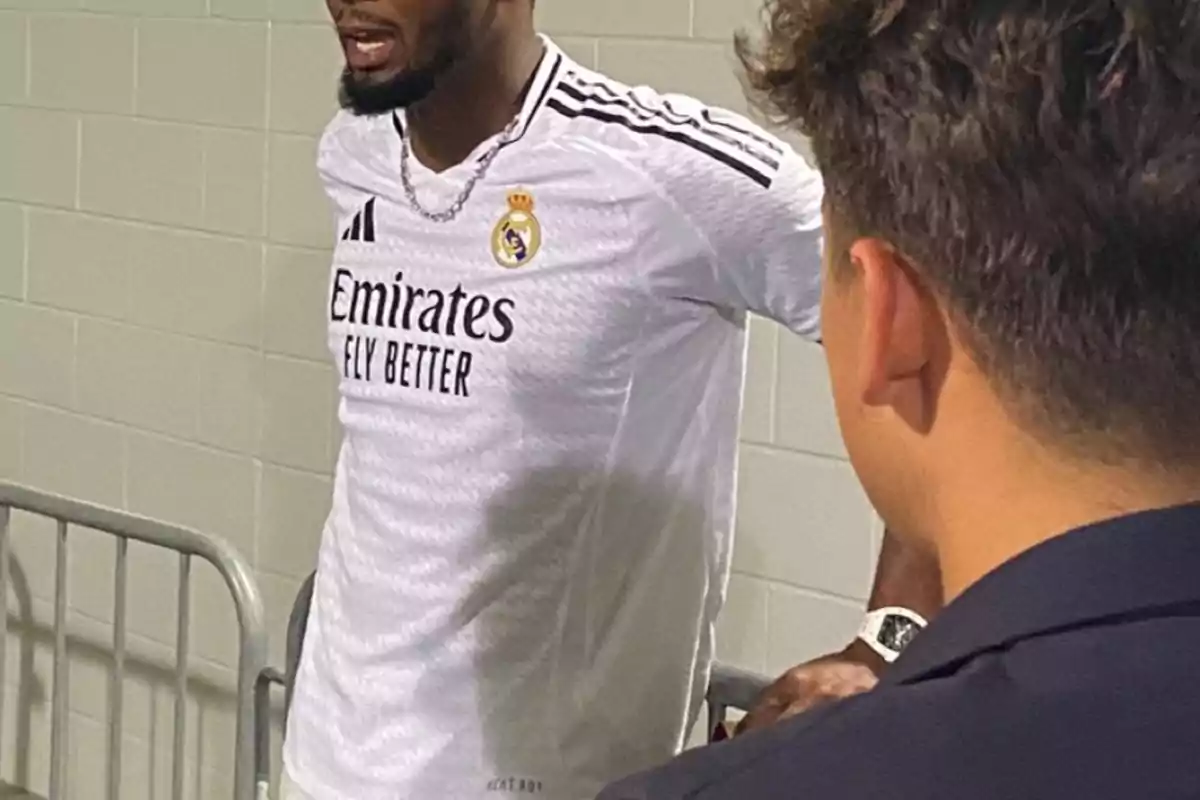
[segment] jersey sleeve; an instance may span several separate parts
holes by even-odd
[[[752,312],[774,320],[805,338],[819,340],[819,305],[821,284],[823,183],[819,172],[786,143],[738,115],[704,107],[689,98],[664,98],[661,102],[691,123],[681,127],[676,147],[655,148],[652,176],[675,211],[700,239],[707,257],[704,264],[680,265],[675,273],[663,276],[666,288],[675,296],[727,309]]]

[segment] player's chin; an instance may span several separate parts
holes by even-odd
[[[363,69],[347,64],[343,74],[343,83],[351,87],[366,89],[388,86],[403,81],[407,67],[402,65],[391,65],[377,68]]]
[[[416,96],[406,80],[407,72],[403,68],[372,70],[368,72],[361,72],[348,68],[343,73],[340,90],[341,105],[356,114],[363,115],[372,115],[388,113],[406,107],[411,104]]]

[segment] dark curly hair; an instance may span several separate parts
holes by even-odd
[[[1024,422],[1090,458],[1200,467],[1200,0],[769,0],[765,41],[739,37],[737,47],[752,89],[771,115],[808,135],[827,184],[826,209],[840,229],[891,241],[948,307],[961,337],[1003,398]]]

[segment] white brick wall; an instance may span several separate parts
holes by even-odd
[[[299,581],[313,565],[336,445],[333,375],[324,350],[323,299],[330,221],[313,169],[315,137],[331,111],[338,54],[319,0],[0,0],[0,476],[225,535],[254,562],[277,635]],[[754,324],[744,424],[739,543],[720,645],[723,660],[773,672],[846,641],[868,587],[874,552],[871,514],[845,461],[834,425],[819,352],[766,324]],[[541,26],[582,61],[623,79],[683,91],[726,106],[744,107],[728,47],[734,27],[753,20],[758,0],[541,0]],[[85,530],[72,539],[70,592],[76,645],[72,663],[72,797],[101,796],[107,695],[103,649],[112,612],[112,542]],[[228,797],[231,731],[226,688],[235,654],[232,610],[214,572],[204,568],[194,580],[193,653],[200,659],[189,746],[189,798]],[[10,636],[2,747],[3,777],[45,791],[51,673],[46,636]],[[125,800],[169,796],[171,711],[169,673],[151,664],[139,667],[126,686]],[[170,665],[176,564],[168,555],[134,547],[131,570],[131,640],[140,660]],[[47,525],[17,517],[10,610],[22,630],[52,618],[54,537]]]

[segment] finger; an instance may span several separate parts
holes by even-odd
[[[742,719],[734,731],[734,736],[768,727],[789,718],[835,699],[826,695],[814,694],[807,694],[790,702],[776,698],[769,704],[759,706]]]
[[[872,687],[864,683],[842,683],[838,684],[801,687],[793,686],[779,687],[745,717],[740,722],[734,732],[735,736],[748,731],[763,728],[826,704],[867,690]]]
[[[866,692],[873,688],[875,682],[838,683],[831,686],[823,686],[818,690],[805,695],[795,697],[780,710],[775,718],[775,722],[779,722],[822,706]]]
[[[802,699],[795,701],[780,711],[775,720],[776,723],[783,721],[814,709],[828,704],[840,698],[828,695],[811,695]]]
[[[765,727],[773,723],[785,707],[785,703],[774,697],[770,697],[761,702],[740,720],[734,730],[734,737],[748,731]]]
[[[761,727],[770,723],[775,717],[787,704],[788,693],[782,685],[783,680],[781,677],[762,691],[749,711],[736,725],[733,730],[734,736],[751,729]]]

